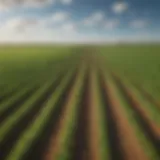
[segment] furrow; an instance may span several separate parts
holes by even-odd
[[[125,160],[147,160],[148,158],[145,154],[137,138],[136,139],[136,134],[135,134],[133,129],[128,122],[127,115],[126,117],[125,112],[122,107],[116,92],[116,89],[112,81],[108,75],[107,80],[107,82],[105,79],[103,75],[102,76],[102,88],[104,88],[104,92],[105,96],[108,100],[108,106],[105,107],[109,107],[108,112],[109,110],[109,114],[111,114],[110,119],[107,120],[110,121],[115,121],[113,122],[112,122],[114,129],[113,131],[117,132],[115,133],[115,137],[112,136],[111,138],[115,138],[116,141],[112,141],[112,143],[117,143],[113,145],[118,145],[118,147],[114,146],[112,146],[112,148],[115,152],[116,151],[114,154],[118,153],[120,155],[114,156],[112,155],[111,159],[116,160],[116,159]]]

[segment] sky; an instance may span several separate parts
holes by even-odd
[[[0,0],[0,43],[13,42],[53,42],[60,43],[58,42],[69,43],[101,43],[106,42],[110,43],[125,42],[137,42],[160,41],[160,0]]]

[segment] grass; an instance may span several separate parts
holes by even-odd
[[[25,87],[21,90],[17,92],[12,96],[8,99],[10,100],[7,100],[2,103],[1,102],[0,109],[0,114],[10,107],[10,105],[11,105],[19,99],[25,94],[28,92],[26,91],[32,90],[30,89],[34,86],[29,86]]]
[[[0,134],[0,143],[3,140],[6,135],[14,126],[14,124],[16,124],[23,116],[24,115],[33,107],[33,105],[37,100],[39,98],[43,95],[46,90],[50,87],[51,83],[48,83],[46,84],[37,91],[34,95],[35,96],[33,96],[22,105],[20,109],[8,118],[7,118],[6,122],[5,120],[1,127]]]
[[[65,123],[65,127],[60,132],[61,142],[60,140],[61,146],[63,146],[62,150],[60,150],[59,154],[57,156],[57,160],[65,160],[69,159],[70,155],[70,151],[69,149],[72,142],[72,138],[74,133],[74,129],[76,128],[78,113],[78,107],[81,107],[77,105],[79,104],[82,94],[82,89],[85,72],[85,67],[83,67],[80,72],[77,80],[73,87],[73,90],[72,97],[69,98],[71,98],[69,104],[67,104],[68,109],[67,114],[68,112]]]
[[[156,123],[156,125],[160,126],[160,112],[158,108],[153,104],[148,101],[147,98],[144,97],[139,91],[140,90],[138,90],[131,84],[126,81],[122,81],[126,83],[123,84],[126,85],[127,88],[129,88],[129,90],[133,93],[135,97],[141,105],[143,109],[145,109],[146,110],[148,114],[152,121],[153,119],[154,123]]]
[[[16,124],[26,117],[23,117],[32,110],[38,100],[42,98],[46,92],[50,89],[52,83],[56,81],[63,72],[64,74],[62,80],[53,93],[52,92],[47,100],[47,98],[34,117],[29,125],[25,126],[23,131],[14,143],[12,150],[8,155],[7,160],[20,160],[30,149],[32,143],[37,142],[46,125],[57,108],[58,107],[57,103],[63,96],[64,91],[70,80],[75,70],[81,61],[82,56],[84,59],[84,66],[79,67],[81,70],[80,75],[76,82],[75,86],[71,86],[73,89],[71,104],[66,108],[68,109],[65,124],[62,128],[60,138],[61,148],[58,160],[70,160],[73,136],[75,132],[78,116],[78,111],[81,106],[79,104],[82,94],[85,69],[86,59],[96,54],[91,61],[97,58],[102,60],[105,68],[106,76],[106,80],[108,77],[108,70],[111,69],[121,77],[124,83],[134,94],[136,99],[141,103],[143,108],[148,112],[151,119],[160,127],[160,111],[140,93],[133,85],[131,82],[135,82],[144,88],[158,101],[160,97],[160,60],[160,45],[131,45],[103,46],[99,47],[95,46],[87,46],[83,47],[71,46],[53,46],[49,45],[35,46],[23,46],[0,46],[0,96],[6,95],[15,90],[14,94],[0,103],[0,115],[24,95],[27,91],[36,86],[39,87],[28,99],[4,120],[0,127],[0,144],[6,139],[8,134],[15,130]],[[96,68],[96,62],[95,64],[94,79],[94,84],[92,88],[94,93],[97,110],[97,117],[99,133],[99,148],[102,159],[110,159],[110,146],[108,136],[105,107],[107,107],[103,102],[100,85]],[[146,137],[144,131],[137,122],[132,107],[127,103],[125,98],[115,84],[113,83],[114,88],[117,92],[117,96],[125,110],[127,118],[134,129],[136,135],[144,151],[148,156],[150,160],[158,160],[158,155],[149,138]]]
[[[25,46],[21,47],[17,46],[13,46],[11,47],[0,47],[0,65],[1,63],[0,70],[0,75],[1,77],[0,86],[6,86],[8,89],[8,84],[11,88],[12,85],[26,82],[42,82],[48,78],[50,74],[54,74],[51,72],[58,68],[61,68],[62,64],[64,66],[67,62],[66,58],[68,58],[72,53],[72,48],[70,47],[65,47],[39,46]]]
[[[41,132],[43,128],[46,123],[47,119],[48,119],[51,112],[55,106],[56,103],[58,99],[63,92],[62,92],[64,88],[67,84],[70,79],[72,71],[71,73],[67,75],[64,79],[62,83],[52,95],[50,99],[46,102],[45,106],[41,111],[35,120],[26,130],[16,144],[12,152],[8,157],[7,160],[17,160],[21,159],[21,158],[26,151],[27,150],[28,150],[31,144],[36,138],[40,132]]]
[[[158,99],[160,98],[160,70],[160,60],[159,62],[160,56],[160,45],[126,45],[122,46],[113,46],[101,47],[97,49],[97,52],[102,54],[102,55],[106,57],[106,61],[107,65],[115,70],[120,74],[128,78],[129,79],[138,83],[145,88],[151,93]]]
[[[117,97],[119,97],[119,101],[121,102],[121,106],[123,106],[126,112],[126,114],[130,124],[131,124],[135,132],[136,136],[137,137],[139,142],[143,149],[145,154],[149,157],[150,160],[157,160],[159,159],[159,155],[158,154],[155,150],[155,149],[150,141],[146,136],[144,132],[140,126],[138,122],[137,124],[135,112],[133,110],[131,106],[127,103],[126,99],[120,90],[117,87],[113,87],[116,89]],[[115,86],[115,84],[113,85]]]
[[[105,113],[104,107],[106,107],[100,95],[101,95],[99,83],[97,75],[98,75],[98,70],[93,74],[95,74],[94,77],[95,78],[94,85],[96,86],[92,87],[95,89],[93,89],[95,93],[94,92],[95,96],[95,99],[94,97],[96,103],[98,119],[99,128],[98,128],[100,133],[99,142],[99,147],[100,145],[99,151],[100,149],[100,155],[102,160],[109,159],[110,159],[110,151],[108,138],[108,134],[105,116],[106,116],[106,111]]]

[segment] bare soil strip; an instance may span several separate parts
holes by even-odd
[[[120,144],[119,146],[120,140],[118,134],[117,126],[115,125],[117,125],[115,121],[114,116],[112,113],[112,109],[111,111],[112,105],[111,107],[110,101],[108,97],[109,92],[106,92],[105,85],[104,85],[105,83],[103,78],[101,74],[99,77],[100,85],[102,100],[104,103],[104,111],[106,115],[104,118],[105,118],[106,128],[108,129],[105,129],[109,132],[107,133],[108,137],[108,141],[110,149],[110,159],[113,160],[123,160],[123,153],[122,155]]]
[[[23,160],[40,160],[44,159],[44,158],[46,154],[48,145],[50,142],[51,137],[57,132],[57,130],[58,122],[61,116],[64,109],[65,109],[64,106],[68,98],[68,94],[69,94],[72,88],[72,86],[75,82],[75,80],[77,76],[78,73],[77,70],[76,71],[71,78],[70,82],[69,82],[64,90],[64,91],[60,97],[57,103],[56,102],[56,107],[54,108],[50,117],[43,130],[39,135],[36,140],[32,143],[32,147],[31,145],[29,152],[28,150],[24,156],[23,155]]]
[[[24,102],[28,99],[29,99],[29,97],[33,95],[37,89],[37,87],[35,87],[33,88],[28,91],[23,95],[22,96],[20,99],[18,99],[5,110],[4,112],[0,113],[0,126],[5,120],[6,118],[7,120],[7,116],[8,117],[13,113],[17,111],[15,110],[18,110]]]
[[[88,130],[89,122],[88,124],[89,105],[88,101],[89,97],[89,73],[87,69],[86,73],[83,86],[82,97],[78,106],[78,111],[77,126],[75,130],[75,134],[73,135],[72,142],[73,140],[71,148],[70,146],[71,156],[70,160],[88,160],[89,158],[87,153],[89,153]]]
[[[53,160],[53,159],[57,160],[57,159],[63,151],[63,145],[62,147],[63,139],[65,135],[63,135],[65,126],[67,126],[70,119],[71,114],[70,114],[75,106],[75,104],[72,104],[76,98],[76,97],[78,94],[80,88],[78,87],[77,89],[77,86],[82,79],[82,70],[80,69],[78,74],[74,82],[72,85],[70,92],[69,91],[65,102],[65,103],[63,107],[63,110],[60,116],[60,118],[57,123],[56,129],[55,131],[50,138],[49,144],[47,148],[47,151],[44,157],[45,160]]]
[[[8,133],[0,144],[0,154],[1,160],[4,160],[9,153],[11,152],[12,148],[17,140],[18,140],[20,136],[23,132],[32,122],[37,115],[40,110],[42,109],[43,105],[47,99],[49,99],[51,95],[60,83],[62,78],[63,78],[63,75],[59,75],[61,76],[55,81],[54,82],[48,91],[47,90],[45,94],[36,101],[36,103],[34,103],[32,109],[28,111],[20,121],[16,124],[12,130]]]
[[[90,72],[89,85],[89,100],[88,98],[89,104],[89,110],[88,114],[89,118],[89,151],[90,149],[89,155],[90,155],[89,159],[94,160],[100,160],[101,158],[100,149],[101,151],[100,140],[100,136],[99,119],[99,112],[98,107],[100,107],[98,101],[98,99],[96,93],[97,92],[96,87],[96,79],[95,68],[92,66],[91,65],[92,68]]]
[[[115,81],[116,79],[117,84],[126,98],[127,98],[128,103],[132,106],[133,110],[136,112],[137,118],[138,123],[141,125],[146,135],[149,137],[158,153],[160,156],[160,129],[151,119],[148,115],[149,115],[147,111],[144,109],[143,109],[142,105],[136,98],[132,92],[126,87],[124,85],[119,78],[114,75]]]
[[[113,120],[114,122],[115,128],[116,126],[115,131],[117,131],[117,140],[116,145],[119,145],[118,152],[122,152],[120,153],[120,157],[117,157],[117,159],[128,160],[146,160],[148,159],[140,145],[138,139],[137,139],[133,129],[130,125],[123,109],[123,107],[122,107],[114,89],[111,82],[110,83],[108,79],[107,83],[104,78],[105,77],[101,77],[103,78],[102,83],[103,81],[103,87],[105,90],[105,95],[107,98],[110,104],[108,107],[110,108],[110,113],[108,114],[111,114],[113,119],[110,119],[111,121]],[[116,157],[112,157],[112,159],[116,159]],[[116,154],[116,153],[117,152],[113,153]]]

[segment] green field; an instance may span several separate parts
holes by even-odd
[[[160,97],[160,73],[159,75],[160,69],[160,60],[159,62],[160,54],[160,45],[131,45],[127,46],[113,46],[100,48],[98,52],[105,56],[107,60],[107,65],[108,65],[114,69],[120,74],[131,80],[136,82],[140,85],[141,85],[152,93],[158,100]]]
[[[49,45],[25,46],[1,46],[0,49],[0,160],[101,160],[160,160],[160,80],[160,45],[156,44],[144,45],[137,45],[84,46],[53,46]]]

